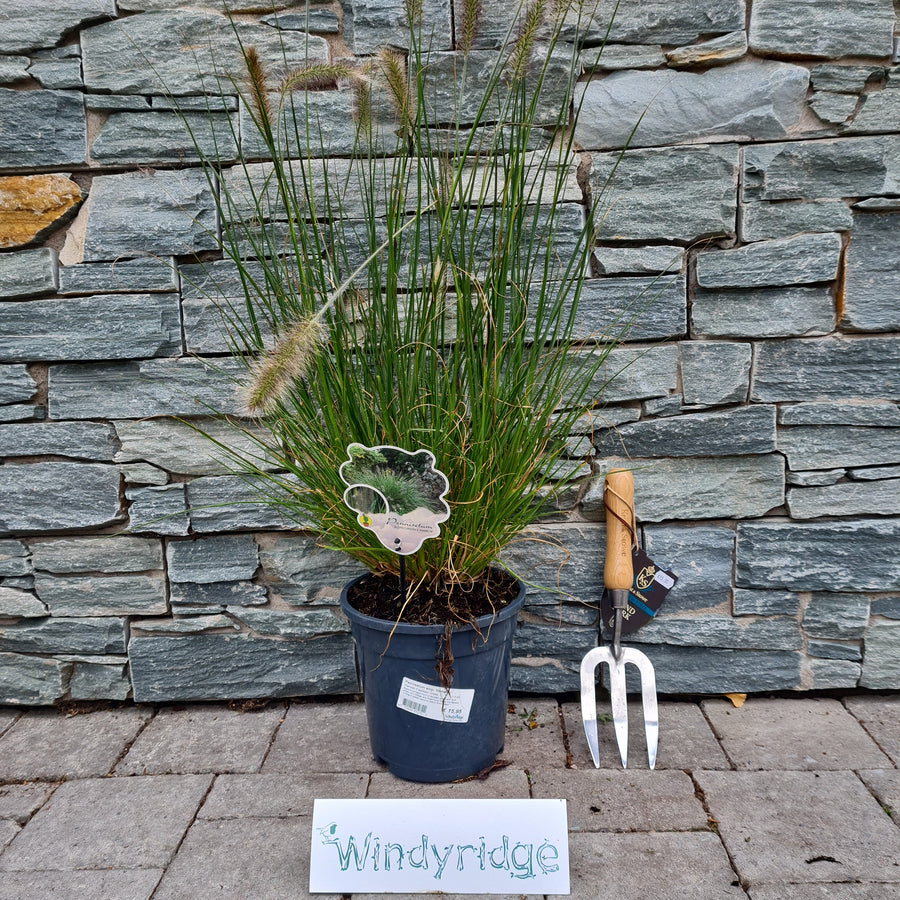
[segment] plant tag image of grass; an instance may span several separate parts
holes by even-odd
[[[348,459],[339,468],[340,477],[348,486],[343,496],[345,504],[356,513],[359,524],[373,532],[385,547],[400,555],[414,554],[426,539],[439,536],[440,524],[449,518],[450,510],[443,498],[449,490],[449,483],[444,473],[437,469],[435,456],[427,448],[411,452],[389,445],[367,447],[357,442],[347,446]]]

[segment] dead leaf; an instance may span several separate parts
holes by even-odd
[[[735,708],[739,708],[743,706],[747,697],[747,693],[726,693],[724,696],[730,700]]]

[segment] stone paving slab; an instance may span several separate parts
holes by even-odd
[[[212,775],[172,775],[92,779],[69,781],[59,787],[50,801],[35,815],[0,858],[0,871],[47,870],[49,862],[55,869],[110,868],[157,868],[167,866],[212,782]]]
[[[526,798],[530,796],[528,774],[521,768],[510,767],[493,771],[484,779],[473,778],[465,781],[446,784],[423,784],[404,781],[387,772],[379,772],[372,775],[367,797],[377,799],[394,798],[401,797],[405,799],[451,799]]]
[[[864,770],[857,773],[867,787],[871,791],[883,808],[892,818],[896,824],[900,826],[900,770],[892,769],[882,770]]]
[[[870,696],[845,697],[844,705],[895,764],[900,766],[900,695],[882,696]]]
[[[698,772],[694,776],[704,793],[709,812],[718,822],[718,830],[741,878],[749,885],[766,884],[869,881],[893,883],[892,891],[900,880],[900,832],[853,772],[746,771],[742,772]]]
[[[702,706],[726,753],[736,768],[754,770],[850,770],[890,766],[890,762],[861,726],[838,700],[826,699],[751,699],[738,709],[726,700],[704,700]]]
[[[218,704],[193,704],[188,706],[163,708],[139,735],[125,757],[116,767],[116,774],[219,773],[258,772],[269,749],[273,737],[287,710],[281,705],[256,711],[230,710]]]
[[[149,900],[163,873],[163,869],[139,869],[125,870],[104,869],[98,870],[64,871],[39,871],[23,873],[4,872],[2,882],[3,900],[35,900],[47,897],[56,900]]]
[[[0,850],[12,841],[20,831],[22,826],[14,820],[0,820]]]
[[[708,819],[700,801],[696,797],[693,783],[687,774],[673,771],[607,770],[568,770],[549,769],[531,771],[532,795],[536,798],[566,798],[569,832],[620,831],[682,831],[706,828]]]
[[[505,742],[503,749],[499,755],[516,766],[527,769],[534,767],[566,766],[566,750],[558,703],[553,698],[516,698],[510,702],[506,725]]]
[[[318,798],[340,798],[361,799],[365,797],[369,781],[368,774],[312,774],[290,775],[222,775],[217,777],[212,790],[198,813],[199,819],[218,819],[248,817],[289,817],[308,816],[312,814],[314,800]]]
[[[705,900],[726,900],[730,898],[745,898],[720,841],[711,831],[688,832],[609,834],[572,834],[569,843],[571,890],[570,900]]]
[[[56,788],[57,784],[39,783],[0,786],[0,819],[8,819],[23,824],[42,806],[50,795]]]
[[[297,900],[311,896],[308,892],[311,817],[245,818],[199,821],[194,824],[154,895],[154,900],[206,900],[210,898],[284,900]],[[338,895],[316,894],[317,898],[335,897]]]
[[[124,707],[69,716],[52,709],[33,709],[22,716],[0,739],[0,782],[42,779],[82,778],[107,774],[152,714],[150,709],[143,707]]]
[[[897,886],[882,883],[852,884],[808,884],[804,885],[794,884],[759,886],[750,889],[750,900],[897,900],[900,896],[900,890]]]
[[[704,769],[728,769],[730,766],[699,706],[694,703],[662,701],[659,705],[660,732],[656,768],[685,770]],[[562,709],[572,765],[577,768],[592,768],[593,764],[585,736],[580,703],[564,703]],[[609,701],[600,700],[597,704],[600,769],[621,767]],[[629,726],[629,743],[628,768],[649,768],[643,722],[643,714],[640,702],[628,704]]]
[[[369,743],[364,703],[350,702],[346,703],[293,703],[288,711],[261,769],[262,773],[335,772],[349,772],[354,773],[378,771],[385,768],[374,761]]]

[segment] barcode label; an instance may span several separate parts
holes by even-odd
[[[410,713],[440,722],[453,723],[464,723],[468,720],[475,693],[473,689],[449,689],[420,682],[404,677],[401,686],[396,706]]]

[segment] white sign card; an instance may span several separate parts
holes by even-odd
[[[570,894],[566,801],[561,799],[358,800],[318,799],[314,803],[309,888],[311,893],[382,893],[551,894]]]
[[[412,452],[389,445],[370,447],[354,442],[347,447],[348,459],[339,468],[340,477],[348,486],[343,495],[344,503],[357,514],[357,520],[362,527],[373,532],[385,547],[402,556],[414,554],[426,539],[439,536],[441,523],[447,520],[451,512],[444,498],[450,486],[445,475],[435,467],[436,459],[430,450],[422,449]]]

